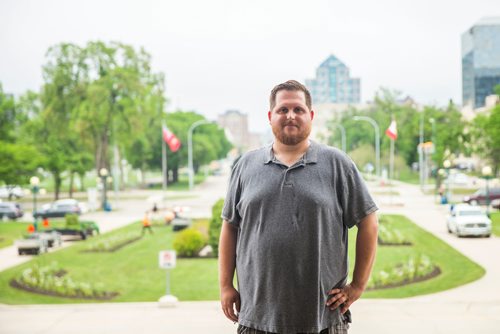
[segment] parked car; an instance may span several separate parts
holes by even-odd
[[[18,203],[12,202],[0,202],[0,219],[3,219],[7,218],[15,220],[16,219],[22,217],[24,213],[23,212],[21,207]]]
[[[18,254],[21,255],[26,253],[29,254],[33,254],[37,255],[48,251],[48,239],[41,233],[34,233],[27,236],[23,239],[16,240],[15,245],[18,250]]]
[[[482,209],[481,207],[467,204],[458,204],[451,207],[450,214],[447,220],[447,229],[449,233],[455,233],[458,237],[467,236],[479,236],[490,237],[491,233],[491,221]]]
[[[486,205],[487,201],[486,190],[485,188],[477,190],[474,194],[470,196],[466,196],[463,198],[463,202],[473,205]],[[488,195],[489,199],[489,203],[491,203],[496,200],[500,199],[500,188],[489,188]]]
[[[24,192],[22,188],[20,186],[14,185],[6,185],[0,187],[0,198],[7,198],[10,200],[15,199],[13,198],[18,199],[24,196]]]
[[[78,201],[73,199],[61,199],[63,200],[58,200],[49,205],[41,207],[43,208],[37,211],[34,215],[36,217],[45,218],[64,217],[68,214],[74,214],[81,215],[81,210],[80,205]]]

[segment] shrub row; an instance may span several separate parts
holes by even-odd
[[[419,255],[415,257],[411,257],[404,263],[395,266],[394,268],[373,272],[369,280],[367,289],[371,290],[375,289],[390,288],[421,281],[432,278],[440,274],[440,269],[431,262],[428,256],[424,255]]]
[[[58,267],[57,263],[53,262],[51,265],[42,267],[35,265],[24,270],[18,278],[11,280],[10,284],[14,287],[37,293],[62,297],[72,298],[93,299],[107,300],[113,298],[119,294],[116,292],[109,292],[105,291],[102,284],[95,284],[84,282],[74,282],[71,277],[67,276],[65,271]]]
[[[381,245],[412,245],[412,243],[398,230],[393,227],[389,228],[384,224],[379,224],[378,237],[378,243]]]
[[[88,242],[87,246],[84,251],[87,252],[113,252],[141,238],[136,232],[128,232],[130,233],[125,233],[102,237]]]

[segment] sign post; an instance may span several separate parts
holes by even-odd
[[[173,307],[178,303],[178,299],[175,296],[171,295],[170,288],[170,269],[175,268],[176,264],[176,252],[172,250],[159,251],[159,267],[162,269],[166,269],[166,295],[161,297],[159,300],[159,307]]]

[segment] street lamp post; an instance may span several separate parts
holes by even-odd
[[[35,232],[37,229],[37,223],[38,223],[36,214],[37,208],[37,194],[39,190],[39,183],[40,181],[38,177],[34,176],[30,178],[30,183],[32,187],[33,199],[33,215]]]
[[[449,203],[451,200],[451,189],[450,180],[451,182],[450,175],[450,171],[451,163],[449,160],[445,160],[443,163],[443,167],[445,168],[446,174],[446,194],[447,202]]]
[[[205,124],[210,124],[213,122],[205,120],[200,120],[195,122],[190,126],[190,127],[188,131],[188,160],[189,186],[189,190],[193,190],[192,189],[194,185],[194,178],[193,159],[192,137],[194,129],[199,126]]]
[[[492,170],[490,166],[484,166],[482,169],[482,175],[486,182],[486,210],[489,217],[490,196],[489,191],[489,179],[490,179],[492,174]]]
[[[103,211],[106,211],[107,207],[107,196],[106,192],[108,171],[106,168],[101,168],[99,171],[99,175],[101,178],[102,190],[102,194],[101,198],[102,202],[101,206]]]
[[[375,139],[376,169],[377,176],[381,177],[380,176],[380,130],[378,124],[372,118],[364,116],[355,116],[352,118],[356,121],[357,121],[361,120],[369,122],[374,128],[375,132]]]
[[[341,124],[335,123],[334,126],[340,130],[341,134],[341,141],[342,151],[346,152],[346,133],[345,129]]]

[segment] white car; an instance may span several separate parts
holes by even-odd
[[[450,214],[447,220],[447,229],[449,233],[454,233],[458,236],[481,236],[490,237],[491,233],[491,221],[480,207],[466,204],[456,204],[451,207]]]

